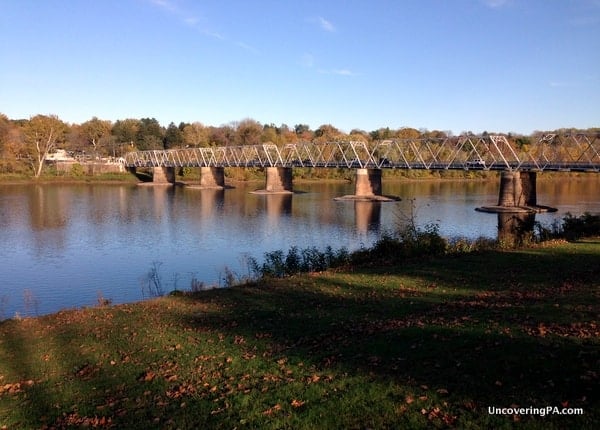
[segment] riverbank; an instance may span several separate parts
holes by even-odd
[[[134,304],[96,307],[0,323],[0,428],[57,428],[84,426],[106,428],[475,428],[570,428],[591,429],[600,419],[599,342],[600,240],[592,239],[575,243],[553,242],[522,250],[480,252],[412,260],[394,266],[377,263],[192,294],[179,294]],[[556,415],[581,410],[583,415]],[[505,416],[493,408],[504,408]]]
[[[6,174],[0,175],[0,185],[36,184],[50,184],[54,183],[73,184],[87,183],[100,184],[117,184],[121,183],[125,184],[136,183],[140,181],[134,175],[127,173],[105,173],[107,174],[74,176],[70,175],[44,175],[38,178],[35,178],[23,175],[14,175]]]
[[[383,180],[390,183],[397,182],[446,181],[498,181],[499,172],[494,171],[445,171],[441,172],[421,170],[404,171],[400,170],[389,170],[383,169]],[[39,179],[22,174],[0,174],[0,185],[36,183],[95,183],[99,184],[114,183],[140,183],[140,179],[129,173],[108,173],[95,175],[74,175],[66,174],[62,175],[50,174],[42,175]],[[294,176],[293,180],[295,184],[325,183],[346,183],[353,180],[352,172],[344,177],[323,177],[306,175],[305,169],[295,169],[304,171]],[[568,180],[586,179],[590,177],[590,173],[574,172],[545,172],[538,175],[538,181],[551,180]],[[234,175],[226,177],[226,183],[231,185],[242,184],[264,183],[264,172],[254,172],[254,174],[242,179]],[[176,176],[177,183],[196,185],[201,181],[193,173],[186,176]]]

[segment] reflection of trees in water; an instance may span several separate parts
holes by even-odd
[[[9,302],[9,298],[7,295],[3,295],[1,296],[0,297],[0,321],[4,320],[6,317],[5,313]]]
[[[530,239],[533,233],[535,222],[535,213],[498,213],[498,241],[506,245],[521,245]]]
[[[37,231],[41,231],[45,229],[59,229],[67,226],[68,212],[71,206],[71,202],[69,198],[71,192],[59,186],[50,186],[36,185],[27,188],[28,202],[28,214],[32,230]]]
[[[39,300],[34,296],[33,292],[29,289],[25,289],[23,293],[24,307],[26,315],[32,315],[32,313],[37,316],[39,313]]]

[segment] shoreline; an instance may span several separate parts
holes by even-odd
[[[131,174],[118,174],[113,178],[89,176],[79,178],[64,176],[33,178],[26,177],[18,178],[0,176],[0,185],[47,184],[87,184],[112,185],[137,184],[144,183]],[[459,177],[400,177],[396,176],[390,177],[384,176],[383,180],[390,183],[437,182],[486,182],[498,180],[498,172],[489,172],[487,177]],[[590,177],[599,176],[580,172],[574,172],[560,173],[559,177],[554,171],[538,174],[537,181],[560,180],[586,180]],[[298,184],[325,183],[335,184],[340,183],[352,183],[354,179],[338,178],[294,178],[293,183]],[[259,184],[264,183],[264,178],[260,178],[243,180],[226,178],[226,184]],[[193,179],[179,178],[174,185],[195,185],[199,184],[199,179]]]

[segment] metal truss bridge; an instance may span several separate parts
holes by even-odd
[[[600,172],[600,134],[544,134],[522,145],[516,145],[502,135],[464,136],[441,138],[392,139],[368,143],[361,141],[339,141],[324,143],[298,143],[279,146],[273,144],[209,147],[142,151],[127,153],[121,161],[128,167],[289,167],[336,168],[399,169],[418,169],[441,170],[454,169],[471,170],[534,171],[577,171]]]

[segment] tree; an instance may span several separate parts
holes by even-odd
[[[19,165],[18,158],[19,153],[22,148],[22,135],[20,127],[8,119],[6,115],[0,113],[0,172],[5,172],[10,173],[17,170]]]
[[[87,143],[92,145],[95,154],[97,154],[99,145],[103,140],[104,143],[108,142],[111,134],[112,125],[110,121],[106,120],[101,120],[94,116],[93,118],[80,125],[80,133]]]
[[[342,133],[336,128],[332,125],[328,124],[323,124],[314,132],[316,139],[314,140],[320,143],[330,142],[335,140],[341,137]]]
[[[280,139],[280,135],[278,132],[277,127],[273,124],[269,124],[271,125],[264,125],[261,137],[261,142],[266,143],[273,143],[278,144]]]
[[[361,141],[368,142],[372,139],[370,139],[370,136],[366,131],[359,129],[352,129],[349,135],[349,139],[355,141]]]
[[[183,141],[186,146],[195,147],[204,146],[208,145],[209,138],[209,134],[208,130],[202,123],[198,122],[193,122],[195,123],[185,125],[183,129]]]
[[[405,127],[403,127],[398,130],[395,132],[397,138],[404,139],[415,139],[421,137],[421,133],[420,131],[413,128]]]
[[[139,128],[136,138],[137,147],[141,150],[154,149],[161,149],[163,146],[163,142],[164,132],[158,121],[154,118],[141,118]]]
[[[234,128],[230,125],[223,125],[219,127],[210,127],[209,132],[209,137],[211,145],[220,146],[226,146],[234,144],[235,136],[235,132]]]
[[[137,119],[127,119],[123,120],[117,120],[112,128],[112,134],[115,138],[118,143],[123,144],[127,144],[132,145],[136,142],[138,133],[140,128],[140,121]]]
[[[28,154],[32,162],[35,177],[39,178],[45,161],[49,153],[56,148],[57,144],[63,141],[67,128],[66,124],[54,115],[48,116],[42,115],[38,115],[31,118],[23,125],[23,131]]]
[[[421,137],[426,138],[440,139],[444,139],[448,137],[448,136],[447,132],[439,130],[431,130],[433,131],[428,131],[424,133],[423,133]]]
[[[299,135],[304,134],[302,133],[306,132],[310,131],[310,127],[308,125],[304,124],[296,124],[294,128],[296,134]]]
[[[180,147],[182,146],[184,141],[182,132],[179,127],[177,127],[172,121],[167,128],[163,140],[163,145],[165,149]]]
[[[301,138],[296,134],[295,129],[290,129],[290,127],[286,124],[282,124],[280,128],[282,137],[283,143],[295,143]],[[310,131],[306,132],[310,134]],[[307,139],[305,140],[309,140],[311,139]]]
[[[372,140],[385,140],[393,138],[393,134],[389,127],[384,127],[386,128],[379,128],[378,130],[372,131],[369,133]]]
[[[7,116],[3,114],[0,113],[0,154],[4,154],[5,148],[7,144],[10,127],[10,122]]]
[[[260,123],[252,119],[244,119],[238,123],[236,131],[236,143],[239,145],[256,145],[260,143],[261,136],[263,131],[263,128]]]

